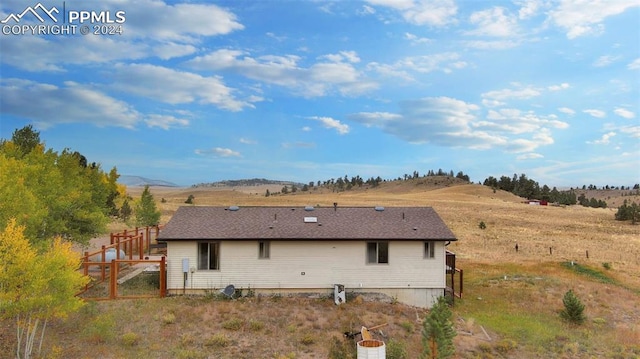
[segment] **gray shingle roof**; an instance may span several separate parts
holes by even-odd
[[[215,239],[216,240],[365,240],[429,240],[456,241],[455,236],[431,207],[388,207],[384,208],[362,207],[328,207],[314,208],[309,211],[302,207],[225,207],[190,206],[179,208],[160,233],[158,241]]]

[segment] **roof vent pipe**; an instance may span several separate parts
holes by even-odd
[[[405,214],[406,213],[402,212],[402,219],[404,222],[405,218]]]
[[[334,209],[334,211],[338,211],[337,210],[338,203],[336,202],[333,203]]]

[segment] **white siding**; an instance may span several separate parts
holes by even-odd
[[[187,258],[195,272],[189,273],[186,285],[186,290],[214,290],[232,284],[238,288],[296,290],[304,290],[332,289],[334,284],[343,284],[348,291],[378,291],[392,295],[402,302],[423,307],[430,307],[434,296],[440,296],[445,285],[445,250],[443,242],[435,242],[435,258],[424,258],[424,243],[417,241],[389,241],[389,264],[366,264],[366,243],[362,241],[270,241],[270,259],[258,259],[258,241],[222,241],[220,245],[220,270],[197,270],[197,247],[196,242],[169,241],[167,247],[168,289],[174,292],[180,292],[183,288],[182,258]]]

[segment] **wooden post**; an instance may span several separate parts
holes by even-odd
[[[460,269],[460,298],[462,298],[463,292],[463,271],[464,270]]]
[[[106,270],[105,266],[106,258],[105,247],[106,246],[102,245],[101,250],[101,257],[100,262],[101,260],[101,282],[105,282],[104,281],[106,277]]]
[[[551,256],[552,254],[552,247],[549,247],[549,252]]]
[[[589,259],[589,253],[587,249],[586,252],[586,258]]]
[[[160,262],[159,278],[160,286],[160,297],[163,298],[166,296],[166,260],[164,256],[162,256]]]
[[[88,276],[89,256],[89,252],[87,251],[84,252],[83,263],[83,272],[84,276]],[[85,286],[85,291],[89,290],[88,289],[88,282]]]
[[[139,238],[138,236],[138,247],[139,259],[143,259],[144,257],[144,241],[142,237],[141,238],[142,234]]]
[[[111,262],[110,269],[110,273],[109,298],[112,299],[116,299],[117,297],[117,283],[118,271],[118,267],[117,263],[115,259],[114,258]]]

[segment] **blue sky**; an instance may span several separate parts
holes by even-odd
[[[115,165],[120,173],[170,181],[180,185],[255,177],[306,182],[345,176],[396,178],[414,171],[425,173],[431,169],[462,170],[477,182],[489,177],[524,173],[542,184],[563,187],[584,185],[632,185],[640,181],[640,1],[578,0],[456,1],[452,0],[280,1],[165,2],[161,1],[41,1],[42,7],[36,9],[37,1],[11,0],[0,3],[0,98],[0,137],[9,138],[14,130],[32,123],[49,148],[77,150],[107,170]],[[21,28],[28,24],[49,26],[77,26],[74,34],[42,34]],[[95,16],[83,22],[69,20],[82,11]],[[93,34],[93,30],[117,31],[122,34]],[[84,24],[90,27],[87,36],[79,32]]]

